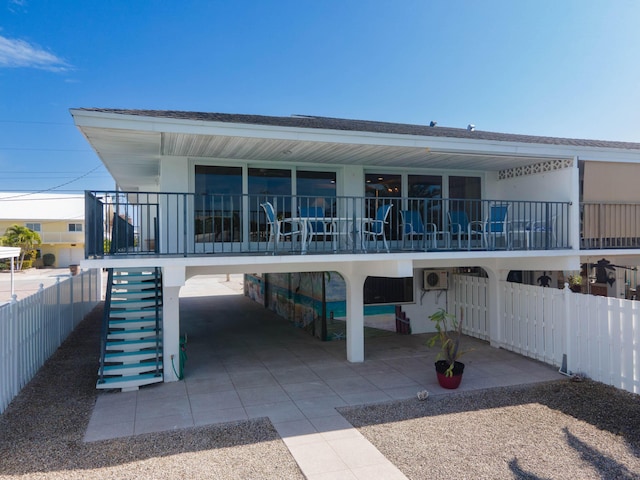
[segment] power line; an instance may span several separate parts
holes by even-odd
[[[99,165],[82,175],[75,178],[69,181],[53,187],[46,189],[41,190],[34,192],[18,195],[11,197],[5,197],[5,199],[18,198],[35,194],[40,193],[48,192],[67,185],[83,178],[87,176],[102,167],[102,165]]]

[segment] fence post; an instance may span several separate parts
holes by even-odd
[[[572,341],[571,334],[573,330],[572,325],[571,305],[570,304],[572,292],[569,287],[569,283],[565,282],[563,292],[564,311],[565,323],[565,350],[564,357],[560,371],[559,372],[571,376],[575,362],[572,356],[572,350],[571,345]]]
[[[48,352],[47,338],[48,328],[45,312],[44,296],[44,284],[40,282],[39,288],[36,294],[39,298],[38,307],[38,312],[37,316],[40,328],[40,332],[38,344],[39,346],[39,352]],[[42,355],[47,355],[44,353],[42,353]]]
[[[70,309],[69,320],[70,324],[69,333],[74,329],[75,323],[75,319],[74,310],[75,312],[74,303],[74,291],[75,287],[74,282],[74,277],[73,275],[70,279]]]
[[[60,300],[60,278],[57,278],[56,283],[57,313],[58,335],[58,345],[62,344],[62,320]]]
[[[14,369],[12,377],[11,394],[12,399],[20,390],[19,378],[20,364],[20,356],[18,351],[19,345],[19,332],[17,314],[18,309],[17,304],[17,294],[11,294],[11,301],[9,307],[11,311],[10,317],[12,325],[12,335],[13,341],[12,350],[12,354]]]

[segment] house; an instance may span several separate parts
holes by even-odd
[[[41,239],[41,244],[37,246],[39,262],[42,262],[42,256],[49,253],[55,256],[54,267],[67,267],[73,264],[79,264],[84,257],[84,194],[29,193],[5,192],[0,194],[0,235],[4,234],[7,228],[15,224],[26,227],[38,233]]]
[[[446,303],[446,289],[453,272],[470,272],[488,279],[488,296],[483,301],[487,319],[486,337],[494,346],[501,346],[500,312],[504,293],[501,287],[506,280],[563,283],[566,275],[605,257],[613,265],[636,265],[640,246],[638,195],[632,184],[640,170],[640,144],[494,133],[476,130],[294,115],[287,117],[210,113],[83,108],[70,110],[76,124],[116,180],[118,192],[87,192],[87,247],[82,266],[121,270],[112,282],[135,283],[144,270],[157,272],[150,280],[161,286],[161,296],[145,306],[147,313],[156,305],[156,325],[148,324],[148,343],[157,347],[155,372],[139,373],[145,380],[126,379],[112,385],[125,388],[151,382],[177,380],[169,359],[178,357],[180,346],[179,291],[189,277],[203,274],[247,273],[247,295],[305,325],[315,325],[314,315],[323,308],[323,318],[343,317],[347,360],[360,363],[365,359],[364,329],[366,307],[392,308],[410,320],[412,333],[431,331],[427,315]],[[345,304],[339,305],[327,287],[341,283]],[[307,299],[307,308],[298,308],[297,294]],[[127,342],[124,332],[118,341]]]

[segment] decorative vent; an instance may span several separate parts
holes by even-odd
[[[500,180],[517,177],[531,175],[573,167],[573,159],[557,159],[520,167],[515,167],[510,169],[500,170],[498,173],[498,179]]]

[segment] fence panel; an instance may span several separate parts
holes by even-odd
[[[485,278],[460,275],[453,275],[452,279],[454,294],[452,297],[453,305],[452,311],[457,313],[461,312],[463,317],[463,332],[467,335],[485,340],[489,340],[488,307],[487,293],[488,291],[488,280]]]
[[[454,274],[452,302],[456,312],[464,311],[464,333],[470,336],[494,341],[504,348],[560,368],[566,355],[568,372],[582,374],[594,380],[635,393],[640,393],[640,301],[576,294],[567,289],[561,290],[508,282],[500,282],[503,301],[499,308],[500,339],[497,332],[490,333],[487,300],[489,294],[487,279]]]
[[[45,289],[41,288],[37,293],[18,301],[14,301],[0,308],[0,414],[4,411],[11,401],[33,377],[44,363],[55,351],[85,316],[101,300],[101,281],[99,269],[92,269],[79,274]]]
[[[640,305],[638,301],[587,295],[575,295],[570,297],[575,307],[571,309],[569,332],[570,336],[568,366],[570,372],[582,374],[592,379],[635,393],[640,393]]]

